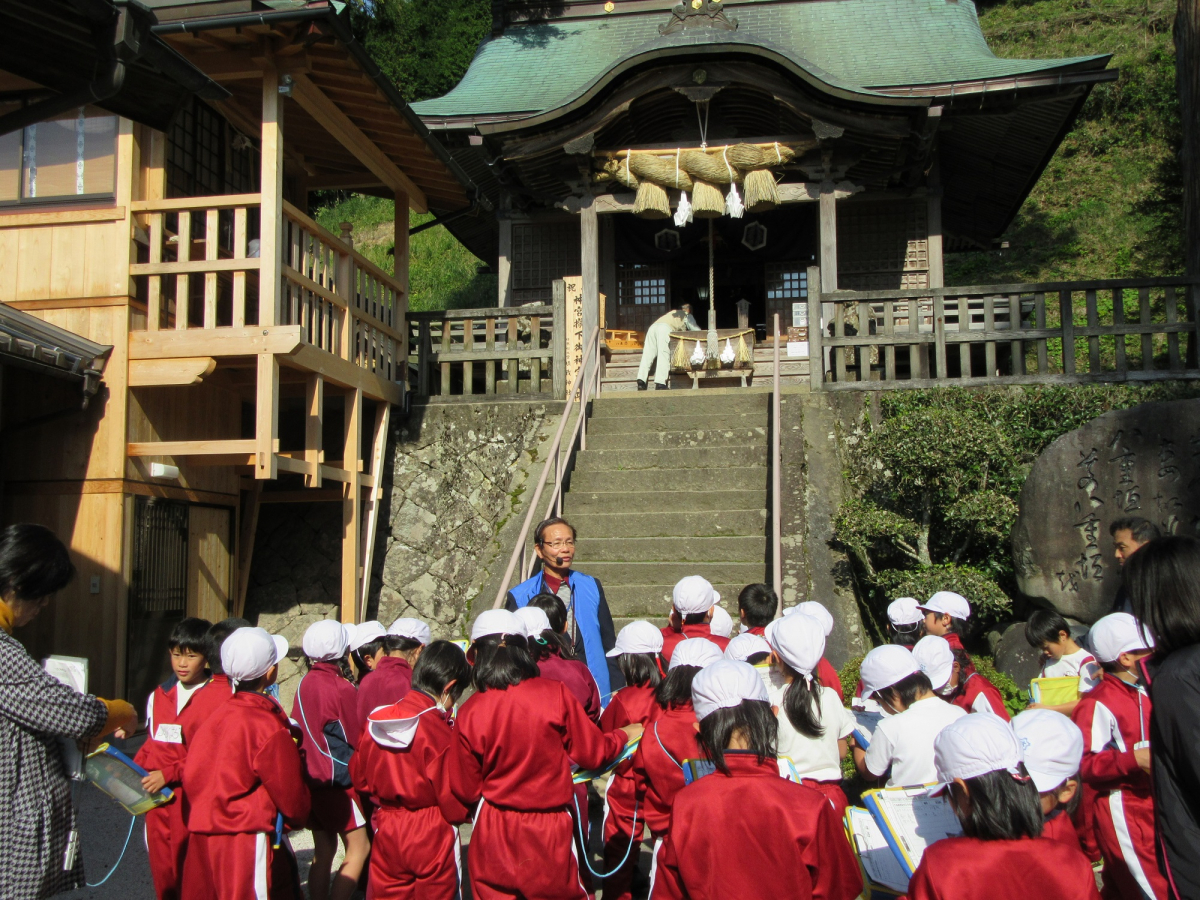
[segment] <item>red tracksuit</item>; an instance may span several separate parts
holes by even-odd
[[[371,796],[379,808],[373,819],[375,830],[367,893],[368,900],[442,900],[459,897],[461,862],[457,825],[470,820],[470,810],[454,797],[448,786],[447,760],[456,739],[453,729],[433,698],[421,691],[410,691],[401,702],[375,710],[368,719],[378,723],[420,717],[414,734],[383,745],[371,737],[369,727],[365,729],[350,767],[355,789]]]
[[[406,696],[411,688],[412,669],[408,661],[401,657],[383,656],[374,669],[363,677],[357,688],[357,710],[359,721],[365,724],[370,713],[377,708],[396,704]]]
[[[195,734],[204,723],[219,709],[233,697],[233,691],[227,676],[223,674],[214,675],[206,685],[194,694],[179,717],[185,749],[192,743]]]
[[[706,623],[700,624],[684,624],[681,631],[677,631],[669,625],[661,629],[664,639],[661,655],[664,667],[668,665],[674,648],[684,640],[694,638],[703,638],[714,642],[723,653],[731,639],[712,634],[710,625]]]
[[[457,735],[451,780],[455,797],[468,806],[483,798],[476,816],[470,846],[470,883],[475,900],[522,897],[526,900],[557,900],[586,896],[575,857],[572,816],[568,811],[573,795],[570,761],[585,768],[600,767],[620,754],[625,742],[624,732],[602,733],[563,684],[546,678],[530,678],[513,687],[475,692],[461,707],[456,722]]]
[[[1015,840],[983,840],[967,837],[944,838],[928,846],[918,867],[911,878],[907,895],[908,900],[1100,900],[1090,864],[1080,851],[1060,842],[1043,838],[1026,838]]]
[[[298,685],[291,717],[300,724],[307,775],[312,793],[312,803],[309,827],[318,830],[343,833],[365,826],[365,819],[350,783],[348,765],[364,726],[358,716],[358,699],[355,687],[342,676],[336,664],[331,662],[316,662]]]
[[[1131,685],[1106,672],[1098,685],[1083,695],[1071,717],[1084,734],[1085,750],[1081,765],[1081,778],[1096,791],[1093,812],[1093,825],[1098,845],[1104,858],[1104,897],[1138,900],[1144,895],[1161,899],[1167,897],[1167,884],[1156,866],[1154,808],[1150,777],[1137,764],[1134,753],[1135,745],[1150,738],[1151,700],[1141,685]]]
[[[304,776],[303,763],[284,712],[274,700],[264,695],[247,691],[236,694],[195,733],[183,771],[183,816],[189,835],[182,887],[182,900],[263,900],[288,894],[292,885],[278,885],[272,874],[273,844],[277,814],[282,813],[286,827],[302,827],[310,812],[310,799]]]
[[[1082,852],[1081,840],[1070,815],[1064,810],[1055,810],[1045,819],[1042,837],[1064,843]]]
[[[175,793],[175,799],[164,806],[154,808],[145,814],[145,831],[148,854],[156,895],[161,900],[177,900],[187,836],[183,823],[181,786],[182,770],[186,755],[178,704],[178,681],[159,686],[148,699],[146,717],[147,737],[133,760],[148,771],[160,770],[166,783]],[[186,698],[184,711],[204,687],[200,686]]]
[[[849,900],[858,897],[864,885],[841,822],[822,793],[781,778],[774,758],[760,762],[750,751],[725,751],[729,774],[715,771],[683,789],[673,802],[671,831],[658,854],[652,900],[721,900],[764,897],[780,900]]]
[[[609,779],[605,793],[605,809],[603,823],[605,871],[611,873],[604,881],[604,895],[609,900],[630,900],[633,874],[637,870],[641,847],[641,839],[645,819],[641,809],[637,809],[636,838],[630,850],[635,831],[634,815],[636,788],[632,773],[633,760],[629,759],[618,766]],[[636,722],[649,727],[661,710],[654,698],[655,688],[647,686],[628,686],[614,694],[600,721],[601,730],[608,732]],[[613,871],[626,855],[628,859],[619,871]]]
[[[950,696],[950,702],[968,712],[991,712],[1007,722],[1012,719],[1007,711],[1002,696],[997,688],[985,677],[976,672],[964,673],[959,676],[965,678]]]

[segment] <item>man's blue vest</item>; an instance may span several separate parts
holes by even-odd
[[[587,665],[597,684],[603,703],[607,705],[611,691],[608,663],[601,639],[598,616],[600,594],[598,584],[593,577],[572,570],[569,574],[569,585],[572,593],[573,613],[583,644]],[[534,596],[546,590],[542,572],[540,571],[531,578],[513,588],[510,592],[518,608],[526,606]]]

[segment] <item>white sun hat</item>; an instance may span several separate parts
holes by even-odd
[[[724,608],[719,605],[712,606],[713,616],[710,623],[710,632],[714,635],[725,637],[730,637],[732,633],[734,624],[730,615]]]
[[[513,613],[504,609],[488,609],[481,613],[471,626],[470,637],[472,642],[486,636],[511,634],[525,637],[525,630],[522,621]]]
[[[757,654],[771,652],[771,645],[761,636],[747,632],[733,638],[727,646],[724,653],[725,658],[732,661],[745,662],[748,658]]]
[[[921,671],[925,673],[929,679],[933,690],[938,691],[950,682],[955,661],[954,653],[948,641],[939,636],[928,635],[917,642],[911,652]]]
[[[720,594],[714,590],[712,584],[702,577],[697,575],[691,575],[682,579],[674,586],[672,599],[674,608],[682,615],[705,613],[720,601]]]
[[[923,618],[916,600],[910,597],[901,597],[891,602],[887,609],[888,620],[892,625],[898,628],[902,626],[914,626],[920,624]]]
[[[962,595],[949,591],[938,591],[931,596],[928,601],[919,605],[918,609],[943,614],[948,614],[954,618],[965,620],[970,617],[970,604]]]
[[[1023,760],[1020,743],[1011,725],[997,716],[985,714],[964,715],[943,728],[934,739],[934,763],[938,783],[927,792],[932,795],[940,794],[955,779],[965,780],[978,777],[994,771],[1006,771],[1015,777],[1023,777],[1020,768]]]
[[[551,626],[545,611],[540,608],[527,605],[516,610],[514,614],[522,623],[526,637],[531,638],[538,638],[543,631],[550,630]]]
[[[221,666],[235,688],[241,682],[254,681],[264,676],[276,663],[276,645],[271,635],[264,629],[257,627],[243,627],[235,630],[223,641],[221,649]]]
[[[1012,727],[1021,745],[1024,763],[1039,793],[1046,793],[1059,787],[1068,779],[1078,775],[1084,750],[1083,732],[1066,715],[1047,709],[1031,709],[1020,713],[1012,721]]]
[[[605,656],[612,657],[620,656],[625,653],[661,653],[664,641],[662,631],[648,621],[638,620],[625,625],[617,635],[614,648],[607,652]]]
[[[828,637],[831,633],[835,623],[832,615],[824,605],[816,601],[809,601],[800,602],[792,609],[814,618],[822,625],[824,636]]]
[[[682,665],[704,667],[723,659],[722,651],[715,643],[705,638],[689,638],[676,645],[671,654],[669,669],[673,669]]]
[[[884,645],[873,649],[864,657],[860,667],[860,678],[863,683],[862,697],[869,698],[876,692],[887,689],[907,677],[920,671],[919,667],[911,652],[905,648],[895,645]]]
[[[387,634],[394,636],[415,640],[424,645],[428,645],[432,639],[431,629],[428,624],[418,619],[410,617],[401,617],[393,621],[387,630]]]
[[[349,642],[349,650],[357,651],[366,644],[385,636],[387,632],[382,624],[374,619],[357,624],[353,638]]]
[[[339,622],[331,619],[325,619],[310,625],[303,636],[302,645],[304,655],[315,662],[337,660],[345,655],[349,646],[345,630]]]
[[[798,614],[789,616],[775,622],[775,627],[770,630],[768,642],[781,659],[792,669],[804,676],[811,676],[824,653],[825,645],[825,636],[822,622],[817,618],[802,611]]]
[[[693,708],[699,721],[719,709],[737,707],[745,700],[757,700],[769,702],[769,695],[760,675],[752,666],[742,662],[720,659],[697,673],[692,683]]]
[[[1122,653],[1153,649],[1155,645],[1153,638],[1148,632],[1144,633],[1136,618],[1129,613],[1119,612],[1105,616],[1095,622],[1089,632],[1088,641],[1098,662],[1115,662]]]

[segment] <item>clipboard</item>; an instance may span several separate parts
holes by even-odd
[[[929,844],[948,837],[961,836],[962,828],[946,796],[930,797],[927,793],[930,785],[876,789],[864,792],[861,798],[908,878],[919,865],[925,849]]]
[[[63,684],[81,694],[87,694],[89,671],[87,658],[57,655],[49,655],[43,661],[43,668],[50,675]],[[58,736],[56,740],[60,750],[65,772],[71,780],[78,781],[85,780],[84,767],[84,756],[78,742],[68,737]]]
[[[876,727],[883,717],[881,712],[853,709],[851,711],[856,723],[852,732],[857,746],[865,752],[869,747]]]
[[[907,892],[909,879],[898,862],[874,818],[868,810],[858,807],[847,807],[844,819],[846,833],[859,864],[864,884],[864,896],[871,900],[887,900],[901,896]]]
[[[682,764],[683,771],[685,782],[685,786],[691,784],[695,781],[716,771],[715,763],[709,760],[703,759],[685,759]]]
[[[1033,702],[1051,706],[1056,706],[1077,701],[1080,697],[1080,676],[1066,676],[1050,678],[1034,678],[1030,684],[1030,694]]]
[[[576,767],[572,767],[572,784],[581,784],[604,776],[612,772],[618,766],[633,755],[641,741],[640,736],[631,740],[627,743],[618,757],[608,765],[595,769],[583,770]]]
[[[149,772],[108,743],[103,743],[85,759],[84,777],[103,792],[113,798],[134,816],[142,815],[152,809],[170,802],[173,798],[173,792],[167,787],[153,794],[147,793],[140,783]]]

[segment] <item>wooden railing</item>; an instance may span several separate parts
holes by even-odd
[[[552,305],[531,305],[507,308],[490,308],[408,313],[411,354],[408,361],[415,372],[413,388],[417,396],[504,395],[549,393],[556,399],[566,398],[566,325],[565,304],[560,301]]]
[[[1181,277],[963,287],[892,291],[809,293],[809,323],[824,325],[809,328],[811,388],[815,390],[871,390],[959,385],[1167,380],[1200,378],[1197,296],[1200,286]],[[809,285],[819,285],[819,269],[809,269]]]
[[[353,249],[348,237],[337,237],[285,201],[279,266],[268,266],[258,255],[261,230],[258,193],[136,202],[131,207],[144,227],[146,261],[130,266],[139,297],[147,303],[146,330],[213,329],[263,324],[301,326],[304,341],[390,381],[404,380],[407,345],[403,324],[406,301],[403,285]],[[261,274],[278,270],[280,287],[275,310],[260,309]]]

